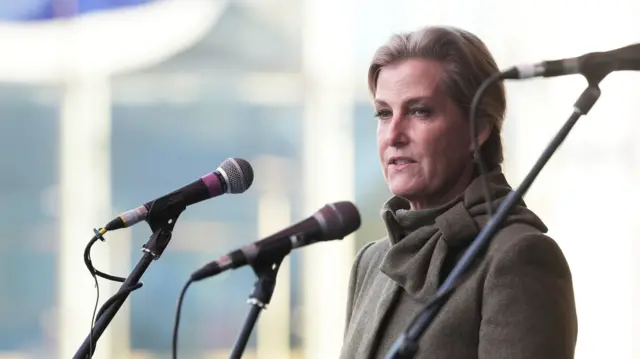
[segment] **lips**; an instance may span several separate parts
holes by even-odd
[[[389,159],[388,164],[390,165],[401,166],[408,165],[413,163],[417,163],[418,162],[409,157],[403,156],[395,156],[390,158]]]
[[[403,156],[395,156],[390,158],[388,162],[389,170],[393,172],[397,172],[402,171],[412,166],[418,162],[409,157]]]

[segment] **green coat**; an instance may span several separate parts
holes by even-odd
[[[511,213],[485,252],[468,272],[419,341],[419,351],[414,359],[564,359],[573,358],[577,334],[577,322],[570,269],[560,249],[554,241],[544,234],[547,229],[540,219],[521,202]],[[351,273],[347,311],[347,322],[341,359],[365,359],[384,358],[394,342],[437,289],[460,256],[488,220],[480,184],[477,178],[460,197],[439,208],[427,210],[411,211],[404,200],[394,197],[384,206],[382,214],[390,237],[365,245],[357,254]],[[495,209],[511,189],[500,171],[488,174],[491,196]]]

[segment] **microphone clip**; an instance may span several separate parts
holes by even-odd
[[[270,302],[275,288],[278,271],[285,256],[280,256],[277,258],[271,258],[271,260],[263,262],[258,261],[251,266],[257,277],[253,287],[253,291],[249,297],[247,303],[261,308],[262,309],[266,309]]]
[[[152,202],[146,220],[152,232],[152,234],[148,242],[142,246],[142,251],[151,255],[154,261],[159,259],[169,243],[172,237],[172,232],[179,217],[186,208],[186,206],[179,203],[185,203],[179,198],[175,198],[182,196],[166,195]]]

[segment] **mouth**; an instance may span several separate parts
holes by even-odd
[[[401,169],[418,162],[409,157],[401,156],[394,156],[396,157],[391,157],[388,162],[388,165],[396,169]]]

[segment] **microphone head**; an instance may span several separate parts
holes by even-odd
[[[228,158],[218,167],[218,171],[223,175],[227,183],[227,193],[231,193],[236,194],[245,192],[252,184],[254,177],[253,169],[249,162],[240,158]]]
[[[361,218],[358,209],[353,203],[346,201],[342,201],[326,205],[322,208],[314,215],[320,224],[324,235],[324,240],[342,239],[346,236],[356,231],[361,226]]]

